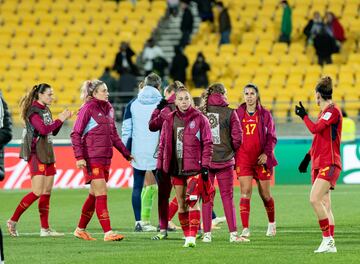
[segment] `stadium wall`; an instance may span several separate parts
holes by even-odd
[[[299,164],[306,152],[310,149],[311,143],[311,139],[279,139],[275,152],[277,158],[279,163],[275,170],[275,180],[274,184],[310,184],[310,165],[307,174],[300,174],[297,169]],[[57,167],[57,174],[55,178],[54,188],[84,188],[84,181],[82,171],[75,168],[75,160],[72,149],[69,143],[63,144],[56,144],[54,149],[57,159],[56,165]],[[30,179],[26,162],[19,159],[19,144],[12,144],[5,148],[5,152],[6,176],[4,181],[0,183],[0,189],[5,189],[9,190],[16,189],[30,189]],[[356,142],[343,144],[341,145],[343,170],[338,183],[353,184],[360,184],[360,141],[359,138]],[[129,163],[114,149],[114,155],[108,184],[110,188],[128,188],[133,186],[133,172]],[[234,176],[235,184],[238,185],[235,175]]]

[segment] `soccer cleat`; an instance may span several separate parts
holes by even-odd
[[[336,247],[335,246],[335,242],[333,238],[331,237],[327,237],[329,238],[323,238],[323,239],[318,249],[313,252],[316,253],[336,253],[337,251]]]
[[[275,223],[270,223],[268,224],[268,228],[266,234],[266,236],[271,237],[272,237],[276,235],[276,223],[274,222]]]
[[[202,242],[208,243],[212,242],[212,237],[211,232],[205,232],[203,237]]]
[[[185,240],[185,242],[183,246],[185,248],[192,248],[196,247],[196,238],[194,237],[186,237]]]
[[[222,217],[217,217],[213,219],[212,220],[212,224],[213,226],[217,226],[217,225],[225,222],[226,221],[226,217],[224,216]]]
[[[244,228],[242,231],[241,235],[239,236],[246,238],[250,237],[250,229],[248,228]]]
[[[66,235],[63,233],[61,233],[54,230],[50,228],[46,229],[42,228],[40,230],[40,237],[60,237]]]
[[[88,241],[92,241],[97,239],[92,237],[91,237],[90,233],[89,233],[84,229],[76,228],[74,232],[74,236],[80,239],[86,240]]]
[[[111,230],[111,231],[106,232],[104,236],[104,241],[107,242],[116,241],[120,241],[124,239],[124,236],[116,233],[117,232],[115,232]]]
[[[172,222],[173,221],[168,221],[168,231],[174,231],[182,229],[180,228],[182,227],[176,226],[177,225]]]
[[[250,240],[246,238],[241,236],[239,237],[236,231],[235,232],[231,232],[230,235],[230,240],[229,238],[230,243],[243,243],[250,242]]]
[[[142,226],[141,226],[140,222],[137,222],[135,225],[134,233],[135,232],[143,232]]]
[[[151,240],[162,240],[166,239],[168,235],[167,232],[162,232],[152,237]]]
[[[14,237],[18,237],[19,235],[18,230],[17,232],[16,225],[18,223],[9,219],[6,224],[7,224],[8,231],[10,235],[10,236]]]
[[[150,223],[146,222],[145,224],[144,222],[142,226],[141,224],[142,231],[145,232],[156,232],[157,230],[157,228],[156,227],[151,225]]]

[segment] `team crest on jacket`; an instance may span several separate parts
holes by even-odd
[[[219,114],[217,113],[209,113],[207,114],[208,118],[211,128],[213,143],[215,144],[219,144],[221,143],[220,134],[219,118]]]
[[[191,129],[195,128],[195,121],[191,121],[189,125],[189,126]]]

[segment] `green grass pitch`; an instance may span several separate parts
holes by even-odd
[[[87,229],[99,240],[95,241],[82,241],[72,236],[73,231],[77,224],[82,204],[87,194],[87,190],[54,190],[51,200],[50,223],[53,228],[67,234],[62,238],[39,238],[39,219],[36,202],[22,217],[18,225],[19,238],[10,238],[7,232],[5,222],[11,215],[17,204],[26,192],[22,191],[0,191],[1,206],[0,221],[4,235],[5,253],[5,264],[40,263],[54,264],[67,263],[172,263],[232,263],[272,263],[276,264],[287,263],[360,263],[360,186],[351,186],[339,185],[332,194],[336,224],[335,237],[338,254],[314,254],[313,250],[317,248],[321,241],[321,235],[316,218],[308,201],[310,186],[274,186],[273,191],[276,208],[277,236],[273,238],[265,237],[267,222],[265,210],[254,187],[251,207],[250,225],[252,233],[250,244],[230,244],[226,223],[221,225],[221,230],[213,230],[213,243],[206,244],[198,240],[196,248],[183,248],[182,232],[169,232],[169,239],[162,241],[153,241],[149,239],[156,233],[133,233],[134,221],[131,204],[131,189],[109,190],[109,209],[113,228],[127,237],[121,242],[104,243],[101,229],[95,214]],[[235,191],[235,202],[239,229],[241,232],[241,223],[239,219],[239,187]],[[219,193],[216,194],[215,210],[218,215],[223,215]],[[152,215],[153,222],[157,224],[157,210],[155,202]],[[175,222],[179,223],[176,215]]]

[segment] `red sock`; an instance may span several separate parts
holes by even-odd
[[[95,208],[95,203],[96,199],[94,195],[89,194],[84,204],[83,203],[82,211],[79,222],[78,227],[84,229],[86,228],[93,215]]]
[[[323,237],[329,237],[330,235],[329,225],[329,221],[328,218],[324,218],[326,219],[319,220],[320,229],[322,230]]]
[[[95,205],[97,216],[104,232],[105,233],[111,230],[110,220],[108,211],[107,206],[107,195],[99,195],[101,196],[97,196],[96,199]]]
[[[41,227],[45,229],[48,229],[49,227],[48,218],[49,220],[49,208],[50,198],[50,194],[42,194],[40,197],[38,204],[38,206],[40,217]]]
[[[189,236],[192,237],[196,237],[200,224],[200,210],[192,210],[194,211],[189,211]]]
[[[171,221],[174,216],[178,210],[178,203],[176,197],[174,197],[172,201],[169,204],[169,208],[168,221]]]
[[[274,223],[275,219],[275,212],[274,201],[272,197],[267,201],[263,201],[268,217],[269,223]]]
[[[335,225],[329,225],[330,236],[331,235],[334,239],[334,233]]]
[[[22,214],[27,208],[31,206],[31,204],[39,198],[39,196],[35,195],[32,191],[25,196],[23,198],[20,202],[11,218],[11,220],[17,222]]]
[[[183,231],[185,237],[188,237],[189,235],[189,212],[185,212],[181,213],[178,213],[179,221]]]
[[[243,228],[247,228],[249,227],[249,223],[250,207],[250,199],[248,198],[241,198],[240,201],[240,214]]]

